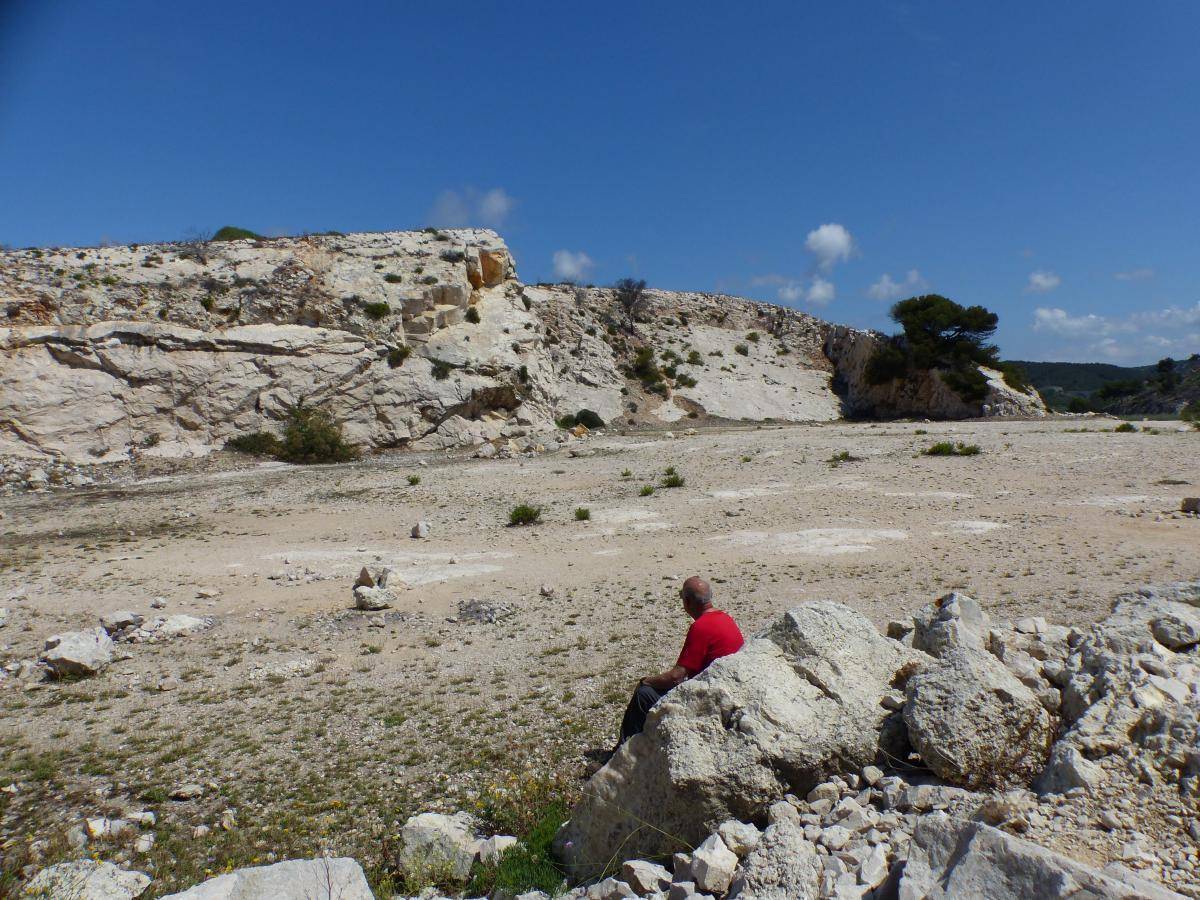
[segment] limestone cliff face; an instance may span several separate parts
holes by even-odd
[[[0,254],[0,454],[59,457],[74,462],[112,461],[137,453],[179,456],[205,454],[240,432],[277,429],[289,405],[302,399],[329,407],[353,440],[369,447],[448,448],[500,442],[553,428],[553,418],[587,408],[618,424],[668,422],[701,415],[734,420],[826,421],[863,410],[944,417],[1035,412],[1036,402],[997,383],[983,409],[965,407],[935,378],[902,396],[880,398],[860,378],[872,338],[792,310],[723,295],[650,291],[632,319],[610,289],[521,284],[505,242],[491,230],[464,229],[99,248],[22,250]],[[639,352],[653,358],[652,372],[636,371]]]
[[[944,382],[937,371],[931,370],[911,378],[878,385],[869,384],[865,376],[868,360],[885,338],[879,333],[833,325],[828,329],[824,350],[837,371],[834,388],[842,398],[844,411],[847,416],[862,418],[891,418],[913,416],[935,419],[958,419],[989,416],[1037,417],[1046,415],[1046,407],[1035,391],[1020,392],[1006,384],[1000,372],[986,367],[979,367],[988,382],[987,394],[980,403],[967,403]]]

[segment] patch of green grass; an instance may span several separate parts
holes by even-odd
[[[225,444],[225,449],[253,455],[268,456],[275,456],[280,448],[280,442],[278,437],[268,432],[259,431],[238,435],[227,440]]]
[[[621,478],[631,478],[633,474],[630,469],[624,469],[621,473]]]
[[[639,496],[644,497],[652,495],[655,491],[655,486],[647,484],[642,487],[639,492]]]
[[[969,456],[981,454],[981,448],[977,445],[968,445],[962,442],[954,443],[947,441],[936,443],[923,451],[923,455],[932,456]]]
[[[853,455],[848,451],[844,450],[832,455],[827,461],[831,466],[836,467],[843,463],[862,461],[862,458]]]
[[[401,283],[403,280],[403,276],[395,273],[388,273],[383,276],[385,282],[393,284]]]
[[[574,512],[574,517],[576,521],[587,521],[591,519],[591,514],[590,509],[583,507],[577,507]]]
[[[1112,429],[1116,433],[1136,433],[1139,429],[1130,422],[1124,422]]]
[[[421,483],[421,475],[412,474],[407,476],[407,483],[411,486],[415,486]]]
[[[734,346],[734,351],[740,355],[745,356],[749,356],[749,349],[747,345],[743,343],[740,343]]]
[[[533,506],[528,504],[519,504],[511,509],[509,515],[509,526],[514,527],[525,526],[535,524],[539,522],[541,518],[542,508]]]
[[[676,488],[683,487],[686,482],[685,478],[676,470],[673,465],[665,470],[661,483],[662,487],[667,488]]]
[[[388,303],[381,301],[365,303],[362,308],[365,315],[373,321],[379,321],[391,314],[391,308]]]

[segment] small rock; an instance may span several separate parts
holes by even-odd
[[[423,539],[428,537],[430,533],[430,526],[428,522],[424,521],[420,521],[412,527],[410,534],[413,539]]]
[[[728,849],[719,835],[714,834],[710,836],[692,852],[691,873],[699,890],[714,894],[722,894],[727,891],[732,880],[734,872],[738,865],[738,857]]]
[[[621,879],[631,887],[637,894],[642,896],[668,890],[672,881],[671,875],[666,868],[658,864],[641,860],[634,860],[623,863],[621,871]]]
[[[197,783],[184,783],[172,789],[168,796],[170,799],[180,801],[188,801],[196,799],[200,797],[204,794],[204,787]]]
[[[395,600],[395,595],[386,589],[361,586],[354,589],[355,605],[357,609],[365,611],[378,611],[391,608]]]

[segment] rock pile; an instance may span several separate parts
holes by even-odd
[[[929,896],[1066,897],[1078,888],[1096,897],[1180,896],[1137,879],[1130,869],[1200,897],[1200,819],[1164,813],[1167,830],[1151,843],[1100,798],[1137,794],[1147,812],[1166,807],[1165,790],[1194,808],[1200,793],[1200,659],[1200,586],[1200,582],[1146,590],[1120,598],[1107,620],[1088,629],[1066,629],[1033,617],[1010,624],[992,622],[973,599],[954,593],[919,611],[911,624],[893,622],[885,639],[855,613],[834,603],[806,603],[696,678],[671,692],[651,713],[644,733],[632,739],[594,776],[555,845],[574,877],[585,879],[614,857],[675,855],[670,885],[640,861],[623,875],[576,891],[578,897],[664,896],[799,897]],[[1046,841],[1086,827],[1128,836],[1117,866],[1101,871],[1013,836],[1017,832]]]

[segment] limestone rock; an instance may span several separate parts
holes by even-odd
[[[717,832],[730,850],[739,856],[745,856],[757,846],[761,839],[761,832],[752,824],[732,820],[728,820],[718,827]]]
[[[453,815],[422,813],[410,817],[401,828],[401,847],[397,861],[401,867],[419,871],[445,866],[459,878],[466,878],[478,854],[480,844],[474,835],[474,821],[468,814],[460,812]]]
[[[40,871],[26,884],[22,895],[30,897],[61,898],[72,900],[132,900],[142,895],[151,883],[151,878],[140,872],[123,870],[110,863],[88,859],[81,859],[54,865]]]
[[[938,658],[945,652],[954,648],[967,647],[980,650],[984,649],[989,620],[976,600],[958,592],[951,592],[919,610],[913,617],[914,628],[912,646]]]
[[[375,588],[362,586],[354,588],[355,605],[357,609],[365,611],[379,611],[391,608],[396,600],[395,595],[390,591],[383,588]]]
[[[985,897],[991,900],[1047,900],[1086,897],[1096,900],[1130,900],[1135,897],[1147,900],[1179,900],[1180,895],[1132,876],[1097,870],[980,823],[958,822],[942,815],[922,818],[914,832],[908,858],[899,885],[899,900],[949,900],[964,897]]]
[[[352,859],[319,857],[311,860],[288,860],[271,865],[243,868],[211,879],[182,892],[169,895],[162,900],[279,900],[283,898],[336,898],[340,900],[375,900],[360,864]]]
[[[659,864],[641,860],[631,860],[623,863],[621,870],[621,879],[626,883],[641,897],[646,895],[667,890],[672,882],[671,874],[666,868]]]
[[[908,680],[904,719],[912,744],[924,761],[940,778],[974,788],[1030,782],[1044,767],[1053,737],[1053,723],[1036,696],[987,651],[962,648],[944,652],[938,663]]]
[[[363,566],[354,584],[355,589],[360,587],[375,588],[386,588],[392,571],[391,567],[383,566]]]
[[[738,856],[728,849],[719,834],[712,834],[693,850],[690,866],[690,872],[699,891],[715,894],[724,894],[728,889],[738,863]]]
[[[428,537],[431,531],[429,523],[425,521],[419,521],[411,528],[411,537],[414,539],[423,539]]]
[[[805,839],[802,827],[795,822],[780,822],[767,827],[759,844],[743,861],[741,870],[732,885],[729,897],[741,900],[816,900],[819,890],[821,866],[814,845]]]
[[[47,638],[41,659],[56,677],[96,675],[113,660],[114,646],[112,640],[102,627],[89,630],[63,633]]]
[[[115,632],[142,624],[144,617],[134,612],[127,610],[121,610],[106,614],[100,617],[100,625],[110,636]]]
[[[871,764],[890,738],[889,713],[879,701],[892,682],[921,664],[919,655],[880,635],[865,617],[839,604],[817,601],[793,608],[736,654],[718,660],[704,672],[669,692],[650,713],[644,732],[626,742],[586,786],[583,798],[555,838],[556,851],[575,875],[587,875],[591,861],[623,855],[655,855],[681,849],[667,834],[689,843],[699,842],[725,819],[754,820],[764,817],[768,807],[787,792],[803,795],[830,775]]]

